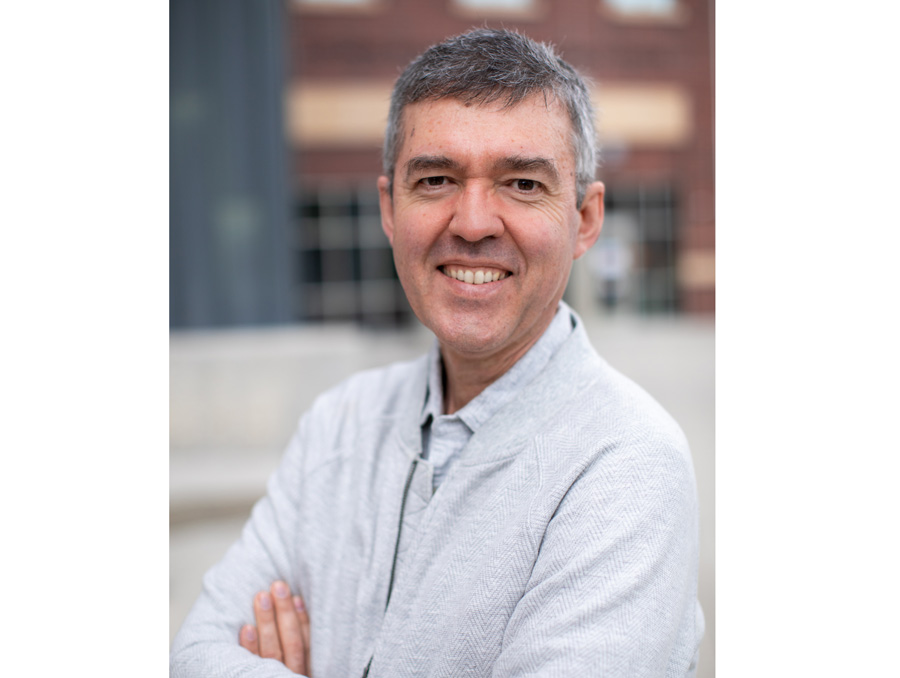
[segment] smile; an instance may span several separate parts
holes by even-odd
[[[510,274],[508,272],[495,269],[482,268],[476,269],[467,269],[459,267],[445,266],[440,269],[445,275],[465,283],[478,285],[504,279]]]

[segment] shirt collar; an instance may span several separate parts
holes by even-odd
[[[561,302],[551,322],[540,338],[509,370],[453,415],[443,415],[443,399],[442,368],[439,344],[435,341],[429,353],[427,386],[420,424],[424,426],[433,419],[443,416],[460,419],[473,433],[505,405],[543,369],[557,350],[571,334],[574,325],[569,306]]]

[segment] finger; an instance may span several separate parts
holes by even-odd
[[[274,608],[271,595],[264,591],[257,594],[254,599],[254,610],[257,624],[259,643],[259,656],[266,658],[273,658],[281,661],[283,656],[279,640]]]
[[[242,627],[239,635],[240,645],[249,651],[259,656],[259,647],[257,631],[253,625],[247,624]]]
[[[303,600],[301,596],[297,595],[293,597],[293,601],[300,625],[302,635],[304,640],[305,652],[305,670],[300,672],[309,675],[311,670],[310,655],[310,628],[309,617]]]
[[[274,602],[279,638],[283,654],[283,663],[292,671],[296,673],[305,673],[305,647],[298,617],[289,588],[284,581],[275,581],[270,588]]]

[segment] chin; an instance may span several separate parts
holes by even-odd
[[[502,346],[506,333],[495,327],[489,327],[481,323],[476,323],[472,326],[467,327],[462,324],[439,323],[431,328],[442,346],[462,354],[478,355],[492,352]]]

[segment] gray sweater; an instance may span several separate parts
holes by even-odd
[[[573,314],[574,332],[530,385],[475,432],[438,490],[432,492],[432,467],[421,457],[421,414],[426,385],[427,358],[361,373],[321,396],[305,416],[238,541],[205,576],[203,591],[172,645],[171,676],[294,676],[277,661],[257,658],[237,645],[239,626],[253,622],[252,596],[280,578],[305,597],[311,621],[311,657],[313,678],[360,677],[371,660],[369,677],[434,676],[613,676],[625,678],[693,675],[704,620],[697,601],[698,532],[697,499],[690,453],[680,428],[645,392],[607,365],[591,347],[580,321]]]

